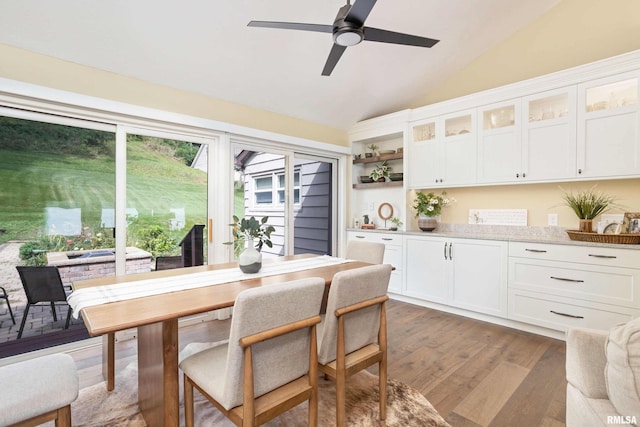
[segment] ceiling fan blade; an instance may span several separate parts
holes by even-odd
[[[363,27],[364,35],[364,40],[371,41],[406,45],[430,48],[440,41],[439,40],[396,32],[374,28],[368,27]]]
[[[375,4],[377,0],[357,0],[351,8],[344,20],[354,24],[356,24],[359,28],[363,25]]]
[[[327,33],[333,33],[333,26],[331,25],[300,23],[279,22],[269,21],[250,21],[247,26],[254,27],[272,28],[279,29],[283,29],[298,30],[318,32]]]
[[[346,49],[347,47],[334,44],[330,52],[322,72],[322,76],[329,76],[332,72],[338,61]]]

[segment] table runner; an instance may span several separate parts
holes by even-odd
[[[340,264],[351,260],[324,255],[322,256],[264,264],[260,272],[253,274],[245,274],[237,267],[225,269],[179,275],[154,279],[147,279],[122,283],[84,288],[73,291],[67,300],[73,311],[73,316],[77,319],[82,309],[91,306],[160,294],[209,286],[236,281],[269,276],[286,273]]]

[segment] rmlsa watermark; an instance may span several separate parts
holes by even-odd
[[[637,425],[637,421],[636,416],[628,416],[617,415],[613,416],[607,416],[607,424],[610,425]]]

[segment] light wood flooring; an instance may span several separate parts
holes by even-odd
[[[454,427],[564,426],[566,389],[565,372],[565,342],[392,300],[388,304],[388,340],[389,344],[388,365],[389,376],[410,385],[425,395],[443,417]],[[227,339],[230,320],[208,322],[180,328],[180,349],[190,342],[209,342]],[[102,381],[100,366],[101,357],[99,347],[77,351],[73,355],[79,367],[81,388]],[[136,359],[136,340],[116,343],[116,372]]]

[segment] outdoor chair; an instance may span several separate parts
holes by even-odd
[[[182,256],[160,256],[156,257],[155,264],[155,271],[163,270],[180,268],[184,267],[182,259]]]
[[[0,292],[1,290],[2,294],[0,294],[0,298],[2,298],[6,300],[6,302],[10,316],[11,316],[13,324],[15,325],[16,324],[15,319],[9,300],[8,295],[6,291],[3,287],[0,287]]]
[[[308,400],[309,425],[315,427],[317,423],[318,399],[317,390],[318,386],[316,324],[320,322],[319,311],[325,288],[324,280],[320,278],[310,278],[241,291],[237,298],[231,323],[229,341],[223,345],[215,346],[189,356],[180,363],[184,376],[184,402],[186,427],[194,426],[193,387],[199,391],[231,421],[238,426],[253,426],[260,425]]]
[[[386,310],[387,292],[392,266],[388,264],[363,267],[335,274],[329,291],[326,314],[322,322],[318,327],[318,356],[319,370],[328,377],[336,381],[336,427],[344,426],[346,421],[346,379],[371,365],[378,364],[379,386],[379,420],[386,420],[387,346],[386,323]]]
[[[352,240],[349,240],[347,244],[346,258],[348,259],[375,264],[382,264],[384,257],[385,246],[383,243]]]
[[[49,303],[52,311],[53,321],[57,321],[55,302],[64,302],[66,305],[67,296],[57,267],[49,266],[16,266],[27,298],[27,305],[24,312],[17,339],[22,337],[23,331],[28,315],[29,310],[32,305],[37,305],[41,303]],[[71,307],[69,307],[66,320],[65,329],[67,329],[69,325],[72,312]]]

